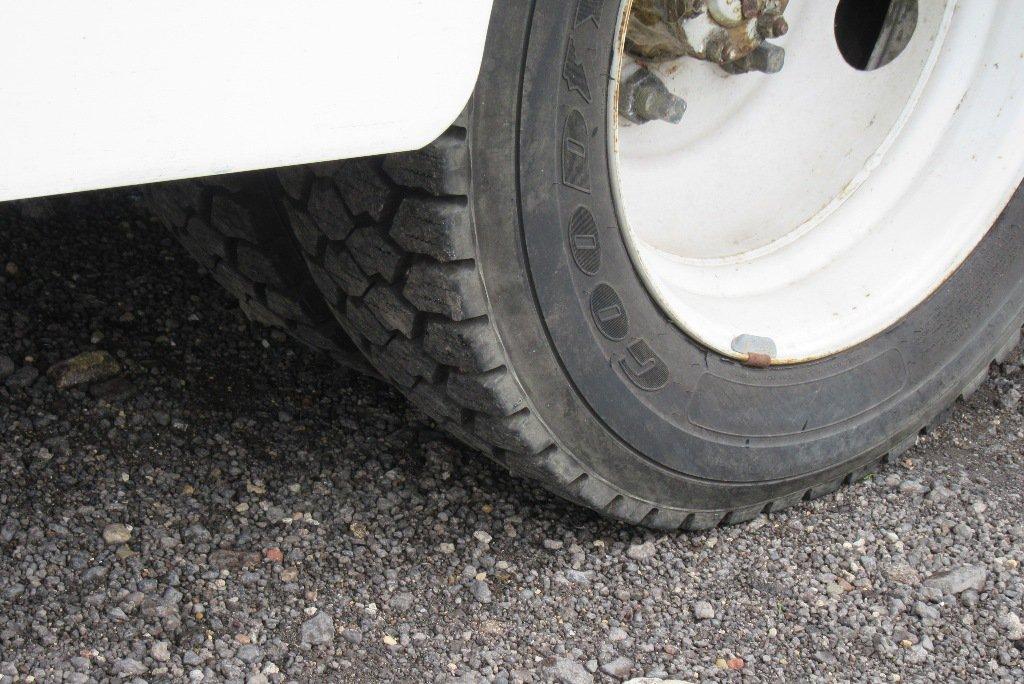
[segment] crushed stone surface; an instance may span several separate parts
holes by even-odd
[[[131,189],[0,205],[0,678],[0,682],[186,681],[197,682],[495,682],[746,681],[1024,681],[1024,463],[1020,350],[897,463],[838,493],[741,526],[700,533],[657,534],[605,521],[510,475],[448,438],[385,384],[345,372],[275,331],[255,326],[155,223]]]

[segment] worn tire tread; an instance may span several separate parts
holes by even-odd
[[[320,166],[319,173],[336,180],[355,229],[316,224],[314,206],[287,190],[293,170],[280,178],[297,233],[308,233],[311,224],[320,231],[314,242],[323,243],[318,252],[305,252],[314,273],[326,273],[334,286],[327,295],[344,326],[357,332],[354,339],[380,373],[391,381],[419,408],[461,439],[518,475],[529,477],[563,498],[583,504],[608,517],[651,528],[697,530],[744,522],[827,494],[863,478],[913,444],[918,434],[902,435],[887,452],[858,460],[836,477],[753,506],[735,509],[699,510],[658,506],[619,489],[588,471],[584,464],[560,447],[522,392],[491,320],[482,278],[478,268],[468,196],[470,179],[467,131],[457,123],[435,143],[419,151]],[[995,357],[1008,355],[1020,333],[1019,320]],[[346,289],[343,284],[355,280],[362,286]],[[354,264],[359,273],[347,272]]]
[[[278,214],[264,173],[244,173],[200,179],[155,184],[143,187],[144,198],[155,217],[174,235],[196,261],[208,271],[216,281],[238,300],[242,310],[250,319],[282,329],[307,346],[326,353],[343,364],[364,372],[374,372],[331,314],[300,253],[300,244],[304,244],[302,231],[297,238],[287,226],[297,226],[296,221],[284,221]],[[344,219],[339,213],[321,211],[321,215],[340,223]],[[296,182],[304,173],[299,169]]]

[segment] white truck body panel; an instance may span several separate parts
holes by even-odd
[[[209,0],[105,0],[99,3],[64,0],[33,2],[7,0],[0,15],[0,200],[355,157],[418,148],[428,143],[454,121],[470,97],[479,70],[492,0]]]

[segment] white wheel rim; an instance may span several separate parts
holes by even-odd
[[[821,358],[849,348],[880,333],[918,306],[962,263],[988,231],[1024,176],[1024,53],[1017,28],[1024,25],[1024,3],[922,0],[914,38],[893,62],[875,71],[857,71],[841,57],[832,28],[838,1],[792,0],[786,13],[792,30],[777,42],[788,50],[786,67],[779,73],[730,76],[712,64],[688,57],[656,70],[669,88],[690,105],[681,124],[618,125],[616,86],[609,101],[611,171],[620,225],[640,276],[668,316],[688,334],[723,355],[744,359],[743,335],[774,346],[772,363],[794,363]],[[611,78],[618,83],[629,72],[617,58]]]

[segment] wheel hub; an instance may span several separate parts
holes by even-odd
[[[626,49],[630,54],[647,61],[667,61],[684,57],[691,57],[730,67],[734,73],[752,69],[760,60],[752,55],[773,52],[766,49],[765,39],[783,36],[789,29],[783,14],[790,0],[635,0],[630,14],[626,39]],[[772,65],[779,61],[773,58]]]

